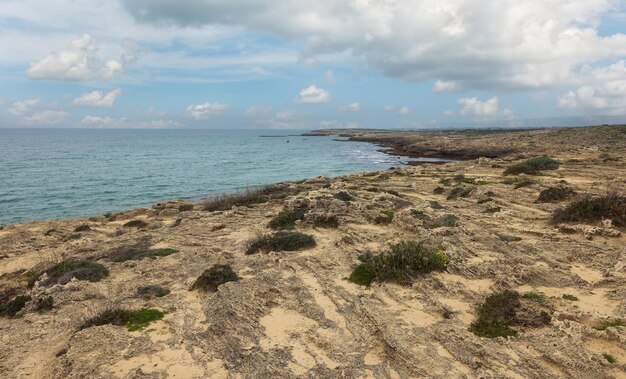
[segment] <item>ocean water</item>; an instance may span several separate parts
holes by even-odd
[[[197,199],[211,193],[231,191],[247,187],[286,181],[293,181],[323,175],[332,177],[348,173],[383,169],[400,164],[403,158],[390,156],[378,151],[378,147],[367,143],[335,141],[333,137],[311,137],[289,136],[303,131],[237,130],[115,130],[55,129],[0,129],[0,225],[32,220],[80,217],[145,206],[164,200],[179,198]],[[282,135],[267,139],[264,135]]]

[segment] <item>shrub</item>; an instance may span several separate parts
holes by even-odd
[[[429,203],[431,208],[437,210],[439,210],[444,209],[444,205],[443,207],[439,202],[435,201],[430,201]]]
[[[145,299],[150,299],[154,297],[163,297],[169,294],[170,290],[157,285],[148,285],[146,286],[142,286],[137,288],[137,295]]]
[[[544,203],[559,202],[567,199],[575,195],[577,193],[573,189],[563,186],[559,186],[557,187],[550,187],[541,191],[539,196],[536,202],[539,203]]]
[[[441,248],[436,249],[428,246],[424,242],[410,241],[404,241],[390,247],[390,250],[377,255],[365,254],[359,257],[360,263],[353,271],[348,279],[352,282],[360,285],[369,286],[375,281],[381,282],[388,281],[395,281],[403,283],[410,282],[413,275],[420,273],[425,273],[444,270],[447,266],[447,258]]]
[[[208,197],[207,197],[203,203],[203,209],[206,211],[222,211],[229,210],[234,206],[246,206],[248,207],[254,204],[264,203],[270,200],[269,193],[272,191],[270,187],[264,187],[262,188],[250,188],[240,191],[228,194],[220,194]]]
[[[141,220],[131,220],[123,225],[124,227],[131,228],[131,227],[136,228],[144,228],[148,225],[147,224],[145,221]]]
[[[613,355],[607,353],[603,353],[603,356],[608,363],[613,364],[618,361],[617,360]]]
[[[596,330],[603,331],[609,329],[607,328],[616,327],[626,327],[626,322],[625,322],[621,320],[614,320],[612,321],[608,321],[601,324],[593,327]]]
[[[509,328],[516,323],[516,310],[521,307],[519,292],[507,290],[502,292],[489,295],[478,309],[478,319],[471,324],[470,329],[477,336],[490,338],[512,336],[517,335],[517,331]]]
[[[539,303],[544,303],[546,300],[545,294],[538,292],[525,292],[523,295],[524,298],[531,301]]]
[[[25,306],[27,302],[31,300],[31,297],[26,295],[17,295],[13,300],[9,301],[4,304],[0,304],[0,316],[15,317],[19,311],[21,311]]]
[[[108,276],[109,272],[107,268],[101,264],[95,262],[84,260],[67,260],[57,264],[51,268],[45,271],[48,277],[46,281],[42,285],[47,286],[55,284],[66,284],[73,278],[93,282],[97,282]],[[35,274],[35,281],[40,275]]]
[[[454,227],[458,226],[459,218],[455,215],[451,214],[447,214],[428,221],[424,223],[424,226],[429,229],[433,229],[443,227]]]
[[[150,322],[162,319],[165,313],[156,309],[146,308],[135,310],[128,310],[115,308],[113,309],[108,309],[93,317],[88,319],[80,326],[80,330],[95,326],[105,325],[109,324],[117,326],[126,326],[130,332],[140,330],[149,325]]]
[[[131,247],[122,247],[115,250],[109,257],[110,260],[114,262],[123,262],[131,260],[139,260],[145,258],[150,258],[155,259],[158,257],[162,257],[171,255],[178,252],[177,250],[169,248],[159,249],[142,249]]]
[[[475,189],[474,187],[454,187],[450,192],[448,196],[447,195],[447,200],[453,200],[459,198],[459,197],[464,198],[468,197]]]
[[[338,216],[333,215],[329,216],[325,216],[319,215],[321,216],[317,216],[314,220],[314,226],[324,228],[338,228],[339,226],[339,221],[337,217]]]
[[[52,309],[54,301],[52,296],[46,296],[48,297],[40,298],[35,300],[34,309],[36,311],[41,313]]]
[[[445,192],[445,188],[441,187],[436,187],[433,191],[434,194],[443,194]]]
[[[514,189],[518,189],[530,186],[536,183],[534,181],[530,179],[524,178],[525,179],[517,180],[514,183]]]
[[[517,175],[522,174],[535,175],[544,170],[555,170],[559,168],[560,164],[559,162],[553,159],[546,156],[541,156],[539,157],[531,158],[519,163],[513,165],[507,168],[503,173],[503,175]]]
[[[493,233],[501,240],[507,242],[515,242],[520,241],[523,239],[520,237],[514,236],[501,233],[497,232]]]
[[[346,191],[341,191],[339,192],[334,194],[333,197],[340,200],[347,202],[353,200],[353,196],[349,193]]]
[[[413,209],[411,211],[412,216],[420,220],[428,220],[431,218],[424,212],[419,210]]]
[[[286,210],[282,211],[270,221],[268,226],[272,229],[276,230],[289,229],[294,229],[296,220],[302,220],[307,212],[309,208],[302,207],[300,208],[296,208],[292,210]]]
[[[575,296],[570,294],[563,294],[562,297],[563,299],[571,301],[576,301],[580,300]]]
[[[487,209],[482,213],[497,213],[502,211],[501,207],[492,207]]]
[[[572,203],[566,207],[555,211],[552,216],[552,220],[556,223],[563,222],[597,222],[606,219],[611,219],[614,225],[619,227],[626,226],[626,197],[613,194],[594,198],[588,197]]]
[[[494,200],[490,197],[486,197],[488,198],[479,199],[476,203],[480,205],[488,202],[492,202]]]
[[[193,211],[194,207],[194,205],[192,204],[181,204],[178,209],[181,212],[189,211]]]
[[[232,269],[230,265],[214,265],[209,269],[205,270],[196,280],[191,286],[191,290],[199,290],[209,292],[216,292],[219,286],[225,283],[239,280],[238,276]]]
[[[387,224],[391,223],[394,217],[394,212],[389,210],[382,210],[381,213],[374,218],[374,223],[377,224]]]
[[[248,246],[246,250],[246,255],[254,254],[259,252],[280,251],[295,251],[315,246],[315,240],[313,236],[297,232],[287,231],[280,231],[267,235],[259,235],[248,242]]]
[[[74,229],[74,232],[81,232],[90,231],[91,229],[89,225],[87,224],[83,224],[78,226]]]

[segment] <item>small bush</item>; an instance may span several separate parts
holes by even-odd
[[[607,353],[603,353],[603,356],[608,363],[613,364],[617,362],[617,359],[613,356],[612,355]]]
[[[348,280],[359,285],[370,286],[372,282],[396,281],[403,283],[407,283],[411,281],[414,274],[445,270],[447,266],[447,258],[441,248],[437,249],[428,246],[422,242],[412,241],[403,241],[398,244],[391,246],[390,250],[377,255],[365,254],[359,257],[361,263],[353,271]]]
[[[525,299],[539,303],[544,303],[546,300],[545,294],[538,292],[527,292],[522,295]]]
[[[480,204],[484,204],[488,202],[492,202],[494,200],[490,197],[486,197],[488,198],[479,199],[477,202],[477,204],[482,205]]]
[[[346,191],[341,191],[339,192],[334,194],[333,197],[340,200],[347,202],[353,200],[353,196],[349,193]]]
[[[35,300],[34,309],[36,311],[42,313],[51,310],[53,307],[54,301],[52,296],[46,296],[48,297],[40,298]]]
[[[611,219],[614,225],[620,227],[626,226],[626,197],[613,194],[594,198],[588,197],[572,203],[566,207],[555,211],[552,216],[552,220],[556,223],[565,222],[597,222],[606,219]]]
[[[137,295],[147,300],[156,297],[163,297],[169,294],[170,290],[157,285],[149,285],[145,286],[137,287]]]
[[[563,299],[571,301],[576,301],[580,300],[575,296],[570,294],[563,294],[562,297]]]
[[[192,204],[181,204],[178,209],[179,209],[180,212],[191,211],[193,211],[194,207],[194,205]]]
[[[430,216],[424,212],[419,210],[413,209],[411,211],[412,216],[420,220],[429,220],[430,218]]]
[[[216,195],[206,198],[203,204],[203,209],[206,211],[222,211],[229,210],[234,206],[244,206],[248,207],[255,204],[265,203],[270,200],[269,192],[272,192],[271,187],[265,187],[263,188],[251,188],[241,191],[229,194],[222,194]]]
[[[297,232],[287,231],[280,231],[267,235],[260,235],[248,242],[248,246],[246,250],[246,255],[254,254],[259,252],[280,251],[295,251],[315,246],[315,240],[313,236]]]
[[[556,187],[552,187],[542,190],[536,202],[539,203],[547,203],[558,202],[563,201],[575,195],[577,193],[573,189],[563,186]]]
[[[489,214],[501,212],[501,207],[492,207],[487,209],[482,213],[491,213]]]
[[[308,209],[303,207],[301,208],[296,208],[292,210],[286,210],[282,211],[270,221],[268,226],[272,229],[276,230],[291,229],[295,228],[295,222],[303,219],[308,210]]]
[[[95,262],[84,260],[66,260],[45,271],[48,277],[46,281],[42,285],[47,286],[55,284],[66,284],[73,278],[86,281],[97,282],[108,276],[109,272],[107,268],[101,264]],[[40,276],[35,274],[36,279]]]
[[[339,221],[337,217],[338,216],[333,215],[329,216],[325,216],[319,215],[321,216],[317,216],[314,220],[314,226],[316,227],[327,228],[338,228],[339,226]]]
[[[444,209],[444,205],[443,207],[439,202],[435,201],[430,201],[429,203],[431,208],[437,210],[439,210]]]
[[[596,330],[603,331],[609,329],[607,328],[616,327],[626,327],[626,322],[625,322],[621,320],[615,320],[613,321],[608,321],[601,324],[593,327]]]
[[[450,192],[448,196],[447,195],[447,200],[453,200],[459,198],[459,197],[464,198],[468,197],[475,189],[474,187],[454,187]]]
[[[382,210],[381,213],[374,218],[374,223],[377,224],[387,224],[391,223],[394,217],[394,212],[389,210]]]
[[[148,224],[144,221],[142,220],[131,220],[123,225],[124,227],[131,228],[145,228],[147,225]]]
[[[434,194],[443,194],[445,192],[445,188],[441,187],[436,187],[433,191]]]
[[[91,229],[89,225],[87,224],[83,224],[78,226],[74,229],[74,232],[81,232],[90,231]]]
[[[517,180],[514,183],[514,189],[518,189],[527,187],[532,185],[536,182],[530,179],[524,178],[525,179]]]
[[[178,252],[177,250],[169,248],[159,249],[141,249],[130,247],[123,247],[114,251],[109,257],[110,260],[114,262],[122,262],[130,260],[139,260],[145,258],[150,258],[155,259],[158,257],[162,257],[171,255]]]
[[[447,214],[428,221],[424,223],[424,226],[429,229],[433,229],[443,227],[454,227],[458,226],[459,218],[455,215],[451,214]]]
[[[196,280],[191,286],[191,290],[199,290],[209,292],[216,292],[219,286],[228,282],[238,281],[239,279],[238,275],[233,271],[230,265],[214,265],[209,269],[205,270]]]
[[[144,308],[137,310],[129,310],[114,308],[116,309],[108,309],[93,317],[87,320],[80,326],[80,330],[95,326],[106,325],[110,324],[117,326],[123,326],[127,327],[129,331],[135,331],[140,330],[149,325],[153,321],[163,319],[164,313],[156,309]]]
[[[496,232],[494,234],[501,240],[507,242],[515,242],[520,241],[523,239],[520,237],[514,236]]]
[[[559,162],[553,159],[546,156],[541,156],[539,157],[531,158],[519,163],[513,165],[509,167],[504,171],[503,175],[517,175],[522,174],[535,175],[544,170],[555,170],[559,168],[560,164]]]
[[[516,310],[521,307],[519,292],[507,290],[506,291],[489,295],[478,309],[478,319],[471,324],[470,329],[477,336],[490,338],[512,336],[517,335],[517,331],[510,328],[516,323]]]
[[[0,304],[0,316],[15,317],[19,311],[21,311],[25,306],[27,302],[31,300],[31,297],[26,295],[17,295],[13,300],[9,301],[4,304]]]

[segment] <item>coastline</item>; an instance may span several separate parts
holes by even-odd
[[[624,227],[601,222],[552,223],[552,214],[577,198],[551,203],[536,201],[543,189],[570,186],[580,198],[621,191],[626,185],[626,129],[622,126],[512,132],[357,133],[349,138],[391,144],[405,154],[431,151],[433,155],[454,153],[460,160],[436,165],[426,163],[374,172],[350,174],[330,179],[322,177],[277,185],[262,201],[209,212],[202,203],[175,200],[107,216],[6,225],[0,231],[0,303],[20,295],[32,297],[14,318],[0,317],[2,343],[13,348],[0,350],[0,368],[10,377],[116,377],[185,375],[198,377],[259,376],[359,376],[372,377],[449,376],[492,377],[512,375],[539,379],[547,375],[573,377],[621,377],[626,366],[626,327],[593,328],[621,318],[626,311],[626,240]],[[443,247],[449,263],[444,271],[414,275],[410,283],[376,282],[369,288],[346,281],[364,253],[381,254],[389,245],[408,240],[424,240]],[[504,290],[536,294],[542,302],[521,299],[528,312],[545,311],[551,319],[545,324],[533,319],[516,327],[517,336],[491,339],[477,336],[469,330],[477,315],[475,309],[491,294]],[[307,209],[291,229],[312,236],[316,244],[308,249],[246,254],[249,239],[276,232],[267,225],[284,211]],[[63,284],[29,286],[29,273],[68,258],[101,263],[110,273],[100,281],[71,280]],[[156,308],[166,315],[143,329],[129,332],[125,327],[106,325],[79,329],[86,318],[112,305],[127,309]],[[189,291],[197,277],[213,265],[230,265],[240,279],[220,285],[215,292]],[[558,169],[542,171],[540,175],[502,176],[514,162],[546,154],[560,162]],[[112,256],[129,247],[153,250],[175,249],[171,255],[117,262]],[[147,298],[137,295],[138,286],[158,286],[168,289],[168,295]],[[315,223],[320,217],[336,216],[337,227],[322,227]],[[35,310],[37,300],[52,297],[52,310]],[[481,151],[498,153],[496,158],[469,158]],[[602,354],[614,356],[618,362],[609,365]]]

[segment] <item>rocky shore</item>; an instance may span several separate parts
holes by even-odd
[[[585,128],[518,131],[454,131],[448,132],[314,131],[320,135],[340,135],[377,144],[395,154],[417,157],[453,158],[459,161],[435,165],[423,163],[390,170],[287,183],[199,203],[173,201],[135,210],[81,219],[29,222],[0,228],[0,371],[5,378],[234,378],[239,377],[430,378],[626,378],[626,199],[626,127],[602,126]]]

